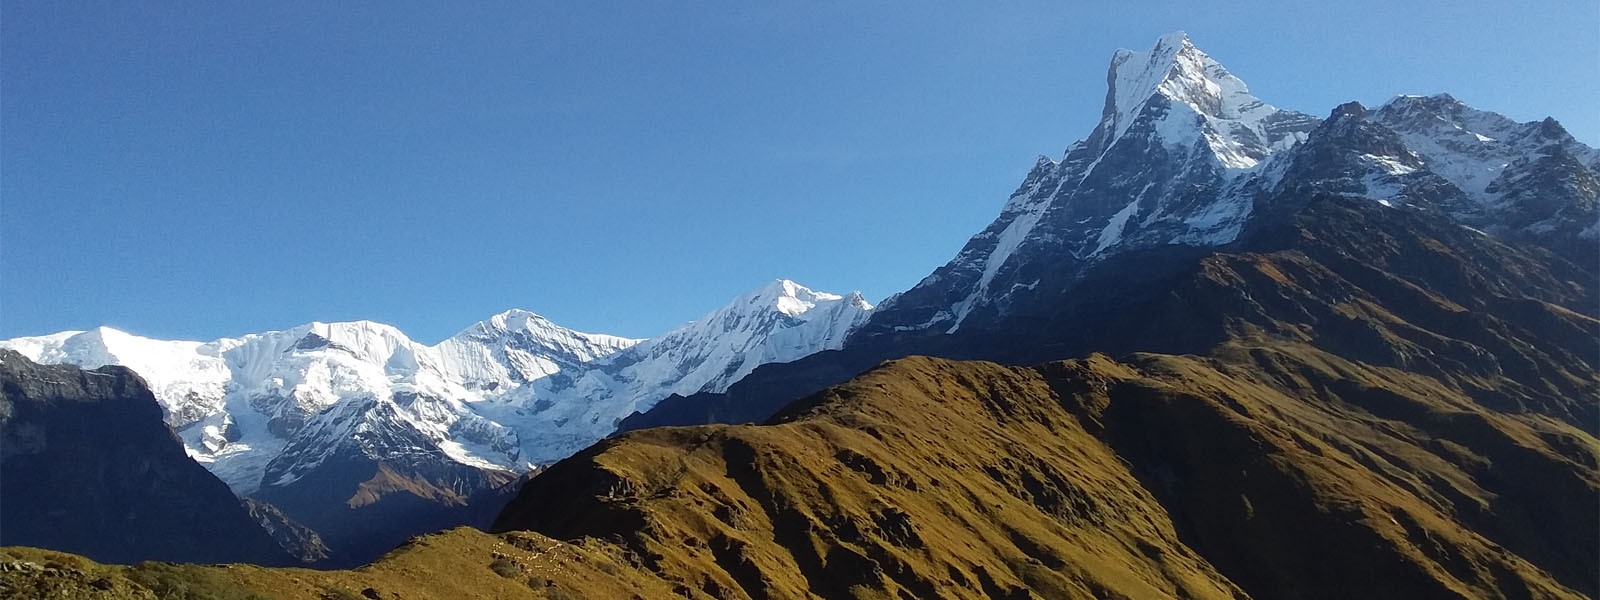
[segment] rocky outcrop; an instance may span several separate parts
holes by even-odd
[[[247,497],[241,500],[247,512],[289,554],[304,564],[316,564],[329,558],[330,551],[326,544],[315,531],[291,519],[273,505],[257,499]]]
[[[162,420],[162,411],[144,381],[127,368],[107,367],[89,371],[69,366],[42,366],[10,350],[0,350],[0,486],[6,491],[0,515],[0,544],[35,546],[73,552],[106,562],[169,561],[286,564],[291,560],[240,505],[227,486],[186,455],[181,443]]]

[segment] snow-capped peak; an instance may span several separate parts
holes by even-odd
[[[1179,31],[1162,36],[1151,49],[1143,52],[1120,48],[1113,54],[1106,105],[1104,111],[1105,116],[1111,120],[1115,133],[1113,137],[1120,137],[1138,116],[1147,101],[1161,89],[1168,80],[1182,77],[1175,70],[1179,53],[1206,55],[1193,46],[1186,33]]]
[[[637,344],[642,340],[582,332],[562,327],[531,311],[513,309],[495,315],[469,327],[433,348],[445,359],[441,365],[446,378],[481,385],[495,386],[534,380],[567,368],[600,359]]]
[[[510,333],[523,332],[545,338],[568,338],[580,340],[601,350],[599,355],[622,349],[637,343],[643,340],[603,334],[588,333],[565,328],[534,312],[522,309],[514,308],[497,314],[466,328],[452,338],[475,338],[479,339],[496,338]]]
[[[845,298],[848,305],[861,310],[871,310],[875,307],[858,291],[853,291]]]
[[[735,299],[729,306],[747,306],[759,308],[775,308],[779,313],[793,317],[798,316],[816,307],[818,303],[838,301],[845,298],[839,295],[811,290],[791,280],[779,279]],[[851,303],[859,306],[865,304],[864,309],[870,310],[871,305],[866,303],[857,292],[851,295]]]
[[[1250,93],[1246,84],[1193,44],[1184,32],[1175,32],[1161,37],[1150,50],[1139,52],[1123,49],[1114,54],[1109,81],[1110,86],[1105,113],[1116,121],[1116,135],[1120,137],[1142,111],[1148,100],[1157,95],[1188,105],[1201,114],[1220,119],[1242,119],[1254,116],[1258,118],[1275,111]]]
[[[485,321],[478,324],[499,331],[505,331],[527,329],[548,329],[553,325],[548,319],[534,312],[518,308],[514,308],[492,316]]]
[[[551,332],[559,330],[577,336],[602,338],[613,337],[600,334],[590,334],[566,329],[557,325],[545,317],[534,312],[518,308],[513,308],[491,316],[464,329],[454,337],[486,338],[497,337],[517,331],[538,332]]]
[[[301,339],[315,336],[327,341],[327,347],[339,349],[352,353],[359,359],[372,362],[385,361],[395,354],[398,349],[416,344],[411,339],[398,329],[390,325],[364,320],[344,322],[313,322],[301,327],[306,330]]]
[[[1374,111],[1373,119],[1400,134],[1407,144],[1425,159],[1429,168],[1455,185],[1480,204],[1493,204],[1498,200],[1486,190],[1503,174],[1504,169],[1542,147],[1556,144],[1571,153],[1583,164],[1592,169],[1600,168],[1600,154],[1576,141],[1551,120],[1522,124],[1497,113],[1476,109],[1448,94],[1436,94],[1431,96],[1399,95]]]
[[[1207,142],[1222,167],[1233,169],[1251,168],[1271,152],[1291,146],[1304,138],[1277,125],[1284,120],[1301,121],[1296,115],[1287,115],[1251,94],[1246,84],[1197,47],[1180,31],[1162,36],[1148,51],[1119,50],[1114,54],[1108,76],[1109,89],[1103,114],[1101,137],[1106,148],[1122,137],[1150,110],[1165,110],[1165,114],[1153,114],[1155,134],[1169,145],[1186,146],[1199,138]],[[1152,108],[1156,97],[1166,101]]]
[[[1244,189],[1263,161],[1302,142],[1321,119],[1268,105],[1250,93],[1245,83],[1199,49],[1180,31],[1160,37],[1148,51],[1119,50],[1110,60],[1103,117],[1086,139],[1070,145],[1060,161],[1040,159],[991,225],[970,240],[955,259],[877,311],[867,332],[938,330],[955,333],[974,311],[1007,311],[1013,295],[1033,293],[1043,274],[1079,270],[1126,250],[1168,245],[1212,246],[1236,240],[1254,206]]]
[[[839,348],[849,333],[864,320],[873,307],[856,292],[847,297],[813,290],[789,280],[780,279],[735,298],[719,309],[638,346],[634,354],[658,357],[668,354],[687,358],[696,366],[689,372],[661,380],[677,393],[687,394],[702,391],[721,391],[759,364],[792,360],[820,350]]]
[[[1600,151],[1577,141],[1553,119],[1520,123],[1497,113],[1476,109],[1446,93],[1427,96],[1404,95],[1395,97],[1370,115],[1371,120],[1394,132],[1430,173],[1443,179],[1460,192],[1459,196],[1447,194],[1434,199],[1433,203],[1467,226],[1501,236],[1520,237],[1551,243],[1574,236],[1590,240],[1600,235],[1600,220],[1596,219],[1593,200],[1600,182]]]

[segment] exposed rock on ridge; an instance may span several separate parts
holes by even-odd
[[[0,349],[0,487],[7,491],[0,512],[0,544],[38,546],[79,553],[102,561],[123,563],[150,560],[205,562],[237,561],[271,565],[291,563],[288,556],[245,511],[224,484],[185,454],[180,443],[163,421],[161,410],[144,381],[125,367],[105,367],[90,372],[75,367],[38,365],[14,351]]]

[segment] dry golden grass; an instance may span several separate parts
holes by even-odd
[[[13,547],[0,550],[0,561],[7,563],[29,562],[58,570],[48,575],[32,571],[6,571],[0,578],[9,587],[6,598],[186,598],[196,600],[239,600],[262,598],[348,599],[374,595],[380,598],[547,598],[563,600],[574,598],[670,598],[671,589],[649,575],[625,566],[615,549],[592,543],[566,544],[528,532],[493,536],[466,527],[417,538],[368,567],[345,571],[320,571],[305,569],[272,569],[243,565],[175,565],[149,563],[133,566],[98,565],[76,556],[51,551]]]
[[[769,425],[660,428],[609,439],[531,480],[498,523],[499,536],[461,529],[419,538],[366,568],[329,572],[237,566],[103,566],[59,553],[13,548],[0,551],[0,561],[53,565],[53,572],[6,570],[0,576],[10,597],[193,598],[485,598],[1457,598],[1578,598],[1592,592],[1600,443],[1589,433],[1537,412],[1503,413],[1486,409],[1458,388],[1416,373],[1352,362],[1302,343],[1237,340],[1209,358],[1140,354],[1117,361],[1101,356],[1025,368],[915,357],[893,361],[793,406]]]

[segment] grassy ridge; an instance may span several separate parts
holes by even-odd
[[[461,528],[415,539],[365,568],[340,571],[152,563],[112,567],[63,553],[23,548],[0,548],[0,593],[9,598],[308,598],[866,598],[1577,598],[1592,594],[1600,442],[1587,432],[1536,411],[1495,412],[1437,378],[1351,362],[1301,343],[1240,341],[1220,347],[1211,358],[1140,354],[1116,360],[1098,356],[1025,368],[915,357],[892,362],[794,405],[769,425],[681,427],[637,431],[602,443],[533,478],[499,520],[500,535]]]

